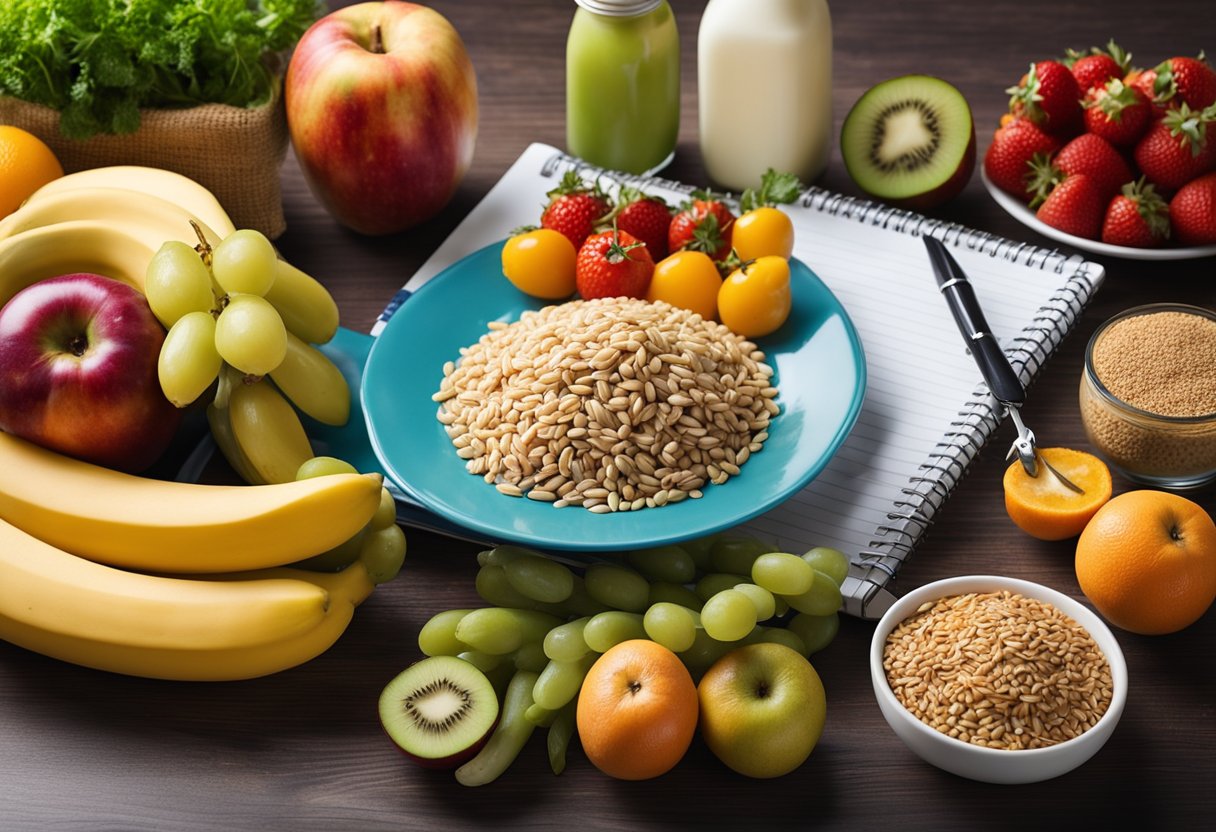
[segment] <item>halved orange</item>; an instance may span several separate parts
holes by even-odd
[[[1006,509],[1015,524],[1030,535],[1043,540],[1062,540],[1079,535],[1093,516],[1110,499],[1112,492],[1112,478],[1108,467],[1100,459],[1086,452],[1063,448],[1044,448],[1037,451],[1041,457],[1037,477],[1028,476],[1020,461],[1015,460],[1006,470],[1003,480]],[[1078,493],[1070,489],[1049,469],[1048,464],[1083,491]]]

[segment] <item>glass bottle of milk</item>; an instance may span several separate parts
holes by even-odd
[[[766,168],[793,173],[808,184],[824,170],[832,141],[832,38],[830,14],[826,0],[710,0],[703,14],[698,35],[698,88],[700,148],[709,177],[720,187],[736,191],[758,186]]]

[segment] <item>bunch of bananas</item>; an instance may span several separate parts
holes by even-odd
[[[195,485],[136,477],[73,460],[0,432],[0,638],[55,658],[112,672],[177,680],[247,679],[295,666],[326,651],[346,629],[355,608],[386,575],[372,562],[359,557],[336,573],[288,566],[333,551],[373,530],[399,532],[379,474],[338,473],[294,481],[300,455],[312,456],[295,410],[267,384],[255,384],[255,396],[234,395],[246,421],[262,426],[238,439],[232,419],[212,419],[218,445],[251,486]],[[142,290],[149,261],[165,241],[215,244],[236,229],[213,195],[194,181],[169,171],[133,166],[94,169],[64,176],[43,188],[0,224],[0,307],[25,286],[65,273],[92,272],[116,279]],[[327,290],[315,279],[279,259],[268,300],[280,314],[303,361],[315,360],[308,344],[327,342],[336,332],[339,311]],[[295,421],[276,439],[276,427],[284,422],[283,405]]]

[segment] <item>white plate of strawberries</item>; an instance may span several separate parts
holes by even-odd
[[[983,160],[982,180],[994,199],[1012,216],[1043,235],[1093,253],[1136,259],[1181,259],[1216,256],[1216,72],[1201,58],[1172,57],[1148,69],[1129,68],[1131,57],[1112,42],[1105,49],[1093,48],[1087,53],[1070,52],[1065,60],[1037,60],[1018,83],[1006,91],[1011,95],[1009,113],[1003,117]]]

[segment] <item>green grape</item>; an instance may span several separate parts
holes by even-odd
[[[457,654],[457,657],[473,665],[483,672],[488,673],[502,667],[509,667],[513,671],[513,666],[503,655],[491,654],[474,650],[465,650]]]
[[[270,373],[272,379],[286,397],[305,414],[326,425],[341,426],[347,423],[350,411],[351,391],[343,374],[327,355],[287,331],[286,336],[286,350],[282,360]]]
[[[803,656],[807,656],[808,652],[804,641],[800,635],[784,627],[758,627],[754,633],[757,637],[757,641],[761,642],[782,644],[789,647]]]
[[[708,573],[701,578],[695,586],[695,592],[703,602],[714,595],[723,590],[733,588],[739,584],[748,582],[748,578],[744,575],[733,573]]]
[[[216,381],[222,366],[222,359],[215,346],[216,321],[210,313],[205,311],[190,311],[179,318],[171,326],[163,341],[158,359],[158,376],[164,396],[178,408],[183,408],[194,402]]]
[[[826,547],[815,547],[800,556],[815,569],[829,576],[839,588],[848,574],[850,563],[848,556],[837,549]]]
[[[374,583],[381,584],[393,579],[399,572],[404,562],[407,549],[407,542],[403,530],[395,525],[380,529],[365,532],[361,546],[359,558],[363,561]]]
[[[707,634],[718,641],[733,642],[744,638],[753,630],[757,622],[757,608],[748,595],[733,588],[720,591],[707,600],[701,611],[702,624]]]
[[[263,234],[253,229],[242,229],[234,232],[219,242],[212,251],[212,271],[216,281],[225,292],[264,296],[275,282],[277,256],[273,246]]]
[[[691,582],[695,577],[696,565],[692,558],[683,548],[673,545],[668,545],[628,552],[627,561],[649,581],[663,581],[679,584]]]
[[[583,634],[586,624],[590,621],[590,617],[582,617],[553,628],[546,635],[543,642],[543,648],[546,656],[551,660],[565,662],[573,662],[588,654],[591,650],[584,639]]]
[[[756,615],[757,621],[765,621],[773,617],[776,611],[776,600],[773,594],[768,590],[755,584],[741,583],[732,588],[748,596],[756,608]]]
[[[517,670],[526,670],[538,673],[545,668],[549,661],[543,650],[542,643],[538,641],[527,641],[511,654],[514,665]]]
[[[343,460],[328,456],[315,456],[305,461],[298,469],[294,479],[301,480],[336,474],[358,474],[357,468]]]
[[[650,585],[648,597],[648,607],[660,602],[668,602],[675,603],[693,610],[700,610],[703,604],[702,598],[695,592],[680,584],[658,581]]]
[[[550,661],[540,673],[533,691],[534,702],[547,710],[555,711],[575,699],[586,675],[592,665],[598,658],[597,654],[592,653],[572,662]]]
[[[262,377],[276,369],[285,357],[287,349],[287,334],[280,315],[265,299],[253,294],[232,295],[216,322],[216,348],[223,359],[242,373]]]
[[[697,572],[712,572],[711,555],[712,547],[721,535],[711,535],[709,536],[684,541],[679,545],[693,559]]]
[[[842,603],[842,596],[839,588],[828,576],[813,569],[813,582],[809,590],[799,595],[788,595],[784,596],[791,607],[799,612],[819,616],[828,615],[837,611]]]
[[[684,606],[668,602],[660,602],[650,606],[643,617],[643,626],[647,636],[652,640],[677,653],[690,648],[694,642],[698,615]]]
[[[774,551],[774,547],[754,538],[741,538],[721,537],[714,541],[710,550],[710,563],[714,571],[747,575],[751,574],[752,564],[760,555]]]
[[[678,654],[685,665],[694,674],[705,671],[730,650],[734,649],[737,645],[731,642],[724,642],[714,639],[702,628],[697,628],[693,645]]]
[[[649,584],[643,576],[635,571],[620,565],[605,563],[593,563],[585,569],[584,580],[587,591],[591,597],[613,609],[639,613],[646,609],[649,595]]]
[[[381,529],[397,523],[397,508],[395,499],[390,491],[386,488],[382,488],[380,502],[368,526],[373,529]]]
[[[548,631],[562,623],[561,619],[549,614],[534,610],[497,607],[485,607],[466,614],[456,626],[455,637],[476,650],[497,655],[512,653],[528,642],[541,643]]]
[[[569,598],[573,590],[573,573],[564,565],[540,555],[529,554],[507,560],[502,567],[511,586],[521,593],[534,600],[549,603],[558,603]]]
[[[780,595],[774,595],[774,602],[775,606],[774,617],[782,618],[789,612],[790,608],[788,601]]]
[[[487,564],[479,569],[475,581],[475,588],[479,596],[489,603],[500,607],[517,608],[529,608],[533,607],[533,602],[513,588],[507,579],[504,568],[500,566]]]
[[[754,583],[774,593],[789,596],[802,594],[811,588],[814,577],[814,569],[799,556],[786,553],[774,552],[760,555],[752,565],[751,576]]]
[[[538,727],[547,727],[552,724],[558,713],[534,703],[527,708],[524,714],[525,719]]]
[[[504,544],[485,551],[485,563],[490,565],[503,566],[510,561],[517,558],[527,556],[540,556],[539,552],[519,546]]]
[[[594,599],[587,590],[584,579],[580,576],[574,575],[573,587],[570,597],[556,606],[568,615],[577,616],[590,616],[609,610],[608,606]]]
[[[517,670],[508,683],[502,706],[498,725],[491,737],[474,758],[457,769],[455,775],[458,782],[466,786],[483,785],[495,779],[505,771],[518,755],[534,730],[535,724],[526,719],[525,714],[532,703],[531,692],[537,677],[536,673]]]
[[[489,556],[493,550],[480,550],[476,556],[478,567],[486,566],[489,562]]]
[[[458,623],[471,609],[452,609],[435,614],[421,628],[418,635],[418,645],[423,654],[428,656],[449,655],[454,656],[469,650],[468,646],[456,638],[455,631]]]
[[[190,312],[210,312],[215,305],[216,300],[212,290],[211,273],[193,248],[182,241],[170,241],[164,243],[149,262],[145,275],[144,293],[151,310],[166,329],[171,328],[177,321]]]
[[[804,643],[805,651],[803,655],[810,656],[830,644],[839,630],[840,620],[838,612],[834,611],[829,614],[823,615],[813,615],[800,613],[792,617],[787,625],[788,630],[798,635]]]
[[[348,566],[359,558],[362,547],[363,538],[367,531],[366,526],[350,538],[334,547],[319,554],[292,564],[294,567],[321,572],[336,572]]]
[[[564,707],[555,714],[547,733],[547,749],[552,771],[556,775],[564,771],[566,763],[566,752],[570,742],[576,731],[576,713],[577,699]]]
[[[594,615],[584,628],[583,638],[592,650],[598,653],[602,653],[619,643],[630,640],[647,638],[642,614],[613,610]]]

